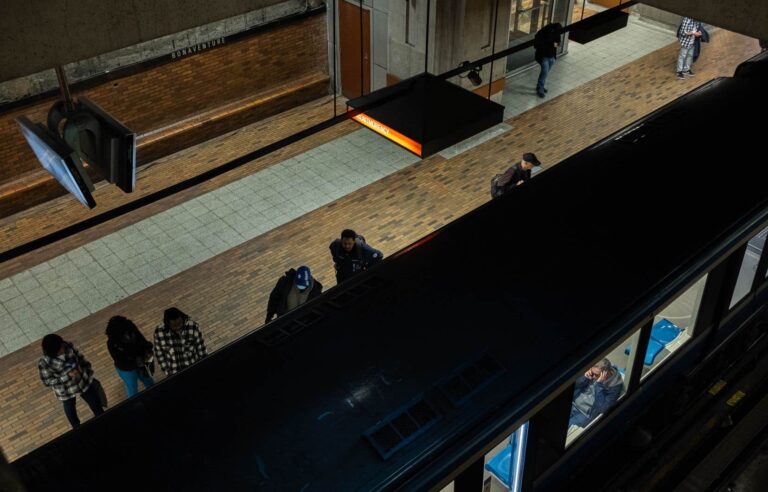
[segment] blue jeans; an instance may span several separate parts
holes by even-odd
[[[543,94],[547,77],[549,72],[555,61],[555,57],[545,57],[539,62],[541,69],[536,88],[537,94]]]
[[[688,47],[681,47],[678,58],[676,70],[678,73],[685,72],[689,71],[691,68],[694,49],[694,44]]]
[[[138,393],[138,380],[140,379],[143,384],[145,389],[150,387],[155,383],[151,376],[144,374],[144,371],[135,370],[125,371],[116,368],[116,371],[123,381],[126,387],[128,397],[131,397]]]

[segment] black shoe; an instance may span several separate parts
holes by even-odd
[[[694,76],[694,72],[691,70],[689,70],[685,72],[684,71],[685,75],[691,76]]]
[[[537,92],[538,97],[543,98],[545,97],[545,93],[543,92]]]
[[[548,90],[545,88],[544,87],[543,91],[545,94],[548,93]]]
[[[684,77],[683,72],[677,72],[676,78],[680,80],[684,79]]]

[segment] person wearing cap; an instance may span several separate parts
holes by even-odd
[[[383,259],[383,253],[367,244],[364,237],[357,234],[354,230],[346,229],[342,231],[340,239],[335,239],[329,247],[335,267],[337,284],[342,282],[382,261]]]
[[[502,174],[495,177],[492,181],[492,197],[496,198],[507,192],[511,189],[524,183],[531,179],[531,170],[536,166],[540,166],[540,162],[533,153],[524,153],[520,162],[515,164]]]
[[[268,305],[265,323],[269,323],[275,315],[280,316],[310,300],[320,295],[323,287],[321,283],[312,277],[310,269],[306,266],[301,266],[297,269],[291,269],[287,271],[278,280],[269,297]]]

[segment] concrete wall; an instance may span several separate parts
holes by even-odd
[[[682,18],[681,15],[670,12],[644,4],[638,4],[632,7],[632,10],[644,19],[653,21],[668,25],[675,26],[679,25]]]
[[[282,0],[281,2],[237,16],[172,34],[83,60],[65,65],[64,69],[70,84],[123,67],[159,57],[208,42],[267,23],[286,16],[304,11],[307,6],[306,0]],[[58,84],[55,72],[52,68],[48,70],[0,83],[0,104],[10,102],[58,88]],[[323,3],[318,0],[313,0],[313,4]]]
[[[436,26],[438,42],[434,54],[435,58],[434,65],[435,73],[440,73],[457,67],[462,61],[479,59],[505,49],[508,43],[511,0],[500,0],[497,13],[495,0],[450,0],[441,3],[438,9]],[[488,93],[486,85],[492,80],[497,81],[504,79],[506,72],[506,64],[504,58],[493,62],[493,77],[491,77],[491,64],[483,66],[480,73],[485,89],[481,92],[485,97]],[[477,89],[465,78],[455,77],[452,82],[471,90]],[[499,99],[503,93],[498,86],[494,92],[494,99]],[[494,20],[496,21],[494,42]]]
[[[768,1],[763,0],[643,0],[643,3],[683,16],[689,16],[708,24],[720,27],[749,36],[761,39],[768,39]]]
[[[280,3],[285,0],[157,0],[35,0],[3,0],[0,4],[0,73],[0,81],[16,78],[57,66],[85,59],[235,16]]]
[[[386,73],[399,79],[404,79],[424,71],[426,40],[429,35],[428,72],[441,73],[457,67],[461,62],[474,60],[490,55],[493,47],[493,20],[497,19],[495,50],[506,49],[511,0],[500,0],[498,14],[495,10],[496,0],[432,0],[429,23],[427,27],[427,2],[423,0],[389,1],[388,20],[389,24],[388,63]],[[503,79],[506,70],[504,60],[494,62],[493,80]],[[451,81],[469,89],[476,89],[466,78],[457,77]],[[490,64],[481,69],[481,76],[486,85],[491,79]],[[380,75],[378,83],[383,82]],[[374,20],[374,33],[376,28]]]
[[[431,1],[429,17],[429,26],[427,26],[427,0],[394,0],[389,2],[389,13],[388,66],[386,67],[387,73],[399,79],[404,79],[425,71],[425,55],[427,47],[427,36],[429,35],[430,62],[427,66],[429,71],[433,72],[435,41],[435,23],[436,11],[443,7],[437,3],[449,3],[454,0]]]

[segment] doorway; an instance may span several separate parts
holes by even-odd
[[[339,32],[341,83],[341,94],[349,99],[370,93],[371,75],[371,43],[370,38],[371,24],[370,11],[345,0],[339,0]]]

